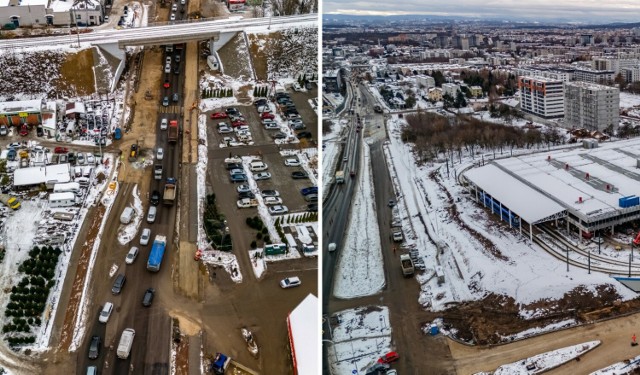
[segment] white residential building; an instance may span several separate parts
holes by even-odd
[[[455,99],[460,88],[459,85],[452,83],[445,83],[443,84],[442,85],[442,93],[444,97],[444,95],[448,95],[451,97]]]
[[[63,0],[0,0],[0,25],[11,24],[17,27],[24,26],[53,25],[57,26],[80,25],[101,25],[104,21],[104,3],[98,0],[71,0],[67,1]]]
[[[585,82],[570,82],[564,84],[565,108],[565,123],[568,127],[579,128],[584,128],[588,130],[603,130],[611,126],[616,129],[619,123],[619,109],[620,93],[617,88]]]
[[[560,118],[564,116],[564,104],[563,81],[541,77],[518,77],[518,85],[520,92],[520,102],[521,110],[543,118]]]
[[[418,84],[424,86],[424,88],[428,89],[434,87],[435,87],[435,80],[433,77],[426,75],[417,75],[415,77]]]

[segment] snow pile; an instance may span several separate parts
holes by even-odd
[[[118,234],[118,241],[121,245],[125,245],[131,241],[135,236],[139,229],[144,215],[143,210],[142,202],[139,195],[138,187],[139,186],[135,185],[132,194],[134,199],[133,206],[128,206],[133,208],[135,212],[132,222],[126,225],[121,225]]]
[[[621,92],[620,95],[620,100],[619,104],[620,108],[628,108],[640,106],[640,95],[633,94],[629,93]]]
[[[378,358],[392,350],[391,343],[391,335],[392,331],[389,322],[389,312],[387,306],[367,306],[342,311],[334,314],[333,318],[337,318],[338,325],[331,330],[332,346],[328,351],[328,360],[332,369],[331,374],[349,374],[354,369],[363,373],[369,367],[375,363]]]
[[[322,184],[323,200],[327,193],[334,177],[332,172],[336,170],[337,158],[341,151],[340,141],[342,140],[341,134],[348,120],[332,119],[331,132],[323,135],[323,140],[322,145],[323,149],[322,158]]]
[[[536,327],[525,330],[518,333],[514,335],[508,336],[500,336],[507,340],[502,341],[504,342],[513,341],[513,340],[527,338],[525,337],[535,336],[540,334],[574,326],[578,324],[575,319],[567,319],[562,321],[550,324],[543,327]]]
[[[590,375],[624,375],[634,373],[633,369],[635,370],[640,368],[640,356],[636,356],[636,357],[620,362],[611,365],[605,368],[596,371],[589,374]]]
[[[537,374],[545,372],[558,367],[585,354],[600,345],[601,341],[596,340],[543,353],[538,355],[501,366],[492,375],[518,375]]]
[[[345,237],[345,243],[341,251],[337,266],[334,290],[334,295],[339,298],[352,298],[375,294],[385,286],[385,280],[379,230],[377,218],[372,180],[369,145],[365,144],[363,148],[363,157],[358,170],[364,171],[359,175],[352,203],[351,217]]]
[[[254,274],[256,277],[256,279],[260,279],[266,270],[267,266],[265,259],[263,255],[263,248],[252,250],[249,251],[249,256],[251,260]]]
[[[206,195],[206,175],[208,160],[207,138],[206,134],[207,128],[207,119],[205,114],[199,116],[198,121],[198,137],[201,141],[198,145],[198,161],[196,166],[197,176],[198,215],[198,237],[197,246],[199,250],[203,251],[201,262],[221,266],[230,274],[231,278],[234,282],[242,282],[242,274],[237,259],[234,254],[212,249],[207,239],[202,220],[204,215],[204,203]]]

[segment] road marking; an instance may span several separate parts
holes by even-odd
[[[181,107],[176,105],[171,106],[165,107],[160,107],[159,113],[180,113],[181,111]]]
[[[287,270],[281,271],[276,271],[273,273],[289,273],[295,271],[309,271],[318,270],[318,267],[314,267],[312,268],[294,269]]]

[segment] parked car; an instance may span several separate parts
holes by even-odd
[[[168,120],[167,118],[163,118],[161,121],[160,128],[162,130],[167,130],[168,126]]]
[[[308,174],[306,172],[302,171],[295,171],[291,173],[292,178],[295,179],[305,179],[309,178]]]
[[[269,172],[260,172],[255,174],[254,175],[254,180],[267,180],[271,178],[271,173]]]
[[[96,160],[95,159],[94,155],[90,153],[86,153],[86,161],[88,165],[95,165]]]
[[[237,195],[239,195],[239,199],[249,198],[250,199],[254,199],[255,197],[254,193],[253,193],[250,191],[244,191],[246,192],[241,192]]]
[[[96,335],[93,335],[89,347],[89,353],[88,355],[89,359],[97,359],[99,355],[101,343],[101,337]]]
[[[280,126],[275,122],[272,122],[264,124],[265,129],[269,130],[273,130],[280,129]],[[286,138],[286,135],[285,136]]]
[[[218,133],[221,134],[233,133],[233,129],[225,125],[226,126],[219,126],[218,129]]]
[[[169,98],[170,97],[166,96],[163,98],[162,105],[162,106],[167,107],[169,104]]]
[[[261,119],[274,119],[275,117],[275,115],[271,113],[267,112],[263,112],[261,115]]]
[[[228,115],[231,114],[238,114],[240,113],[238,109],[233,107],[229,107],[225,109],[225,111]]]
[[[386,364],[391,363],[399,359],[399,355],[397,352],[393,351],[386,354],[377,360],[378,363],[384,363]]]
[[[287,138],[287,134],[286,134],[282,132],[279,132],[272,135],[272,138],[277,139],[283,139]]]
[[[243,174],[244,174],[244,170],[242,169],[233,169],[229,171],[230,175]]]
[[[296,135],[298,139],[306,138],[309,139],[313,138],[311,133],[307,131],[302,131],[304,132],[300,132]]]
[[[64,154],[68,153],[68,148],[64,147],[61,147],[59,146],[54,148],[54,153],[57,154]]]
[[[233,174],[235,175],[231,175],[230,178],[231,182],[247,182],[247,176],[244,174]]]
[[[101,311],[99,317],[99,322],[102,323],[107,323],[113,310],[113,304],[110,302],[106,302]]]
[[[215,112],[210,115],[211,120],[212,119],[219,119],[226,118],[228,117],[227,113],[223,112]]]
[[[261,194],[263,197],[279,197],[280,195],[278,191],[276,190],[263,190],[262,189]]]
[[[307,211],[310,212],[317,212],[318,210],[318,204],[316,203],[312,203],[307,205]]]
[[[4,136],[8,135],[8,129],[6,125],[0,125],[0,136]]]
[[[280,205],[273,205],[275,206],[270,206],[269,205],[268,210],[271,215],[276,215],[285,214],[288,212],[288,208],[286,206]]]
[[[301,285],[301,280],[296,276],[292,277],[289,277],[284,279],[280,281],[280,286],[283,288],[289,288],[296,287]]]
[[[259,99],[254,100],[253,104],[257,107],[260,106],[265,106],[263,105],[267,104],[267,99],[263,98],[259,98]]]
[[[156,159],[159,160],[163,160],[164,155],[164,151],[163,148],[158,148],[156,154]]]
[[[232,127],[237,127],[245,125],[247,125],[247,123],[243,120],[237,120],[232,122]]]
[[[245,184],[241,184],[236,188],[238,193],[251,192],[251,189],[249,185]]]
[[[132,247],[131,248],[127,254],[125,261],[126,264],[133,264],[139,253],[139,251],[138,247],[134,247],[136,246]]]
[[[242,164],[238,163],[230,163],[226,165],[226,169],[229,170],[240,169],[241,171],[243,167]]]
[[[148,228],[144,228],[141,235],[140,240],[140,244],[144,246],[148,245],[151,235],[151,230]]]
[[[264,201],[265,205],[281,205],[283,201],[282,200],[280,197],[274,197],[268,196],[270,197],[264,197]]]
[[[85,156],[82,152],[78,152],[76,162],[79,165],[84,165],[85,163]]]
[[[301,189],[301,194],[307,196],[305,195],[312,194],[317,194],[318,192],[318,187],[316,186],[311,186],[313,187],[309,187]]]
[[[285,159],[284,163],[286,167],[287,166],[300,166],[301,164],[299,160],[294,158],[288,158],[290,159]]]
[[[145,292],[144,297],[143,295],[142,305],[146,307],[152,306],[151,305],[154,297],[155,291],[153,288],[148,288]]]
[[[387,370],[391,367],[387,364],[383,364],[377,363],[371,367],[367,370],[365,375],[381,375],[386,374]]]
[[[14,161],[15,160],[17,156],[17,152],[16,149],[10,148],[7,155],[7,159],[10,161]]]

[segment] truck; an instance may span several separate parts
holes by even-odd
[[[166,182],[164,187],[163,202],[166,205],[173,205],[174,202],[176,197],[177,183],[176,185],[177,182],[175,178],[167,178]]]
[[[21,208],[21,204],[18,200],[18,199],[7,194],[0,194],[0,202],[1,202],[13,210],[17,210]]]
[[[117,349],[117,357],[121,359],[126,359],[129,357],[135,335],[135,330],[131,329],[132,328],[128,328],[123,331]]]
[[[159,180],[161,180],[162,179],[163,167],[161,164],[158,164],[154,165],[154,179]]]
[[[248,198],[244,198],[237,201],[237,207],[240,208],[247,208],[256,207],[259,205],[258,204],[257,200]]]
[[[225,371],[229,366],[231,362],[231,357],[221,353],[216,353],[216,354],[211,364],[211,366],[209,370],[210,372],[212,371],[216,374],[224,374]]]
[[[138,145],[139,144],[135,143],[131,145],[128,159],[130,162],[134,162],[137,160],[138,152]]]
[[[172,120],[169,122],[168,133],[168,142],[171,143],[176,143],[178,139],[179,129],[177,120]]]
[[[400,257],[402,272],[405,277],[413,275],[414,271],[414,265],[412,260],[408,254],[401,254]]]
[[[147,264],[147,270],[154,272],[159,272],[165,250],[166,246],[166,236],[160,235],[156,235],[154,240]]]
[[[336,171],[335,176],[335,183],[340,184],[345,182],[345,172],[343,171]]]

